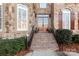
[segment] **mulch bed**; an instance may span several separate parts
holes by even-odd
[[[67,44],[69,45],[65,44],[59,45],[59,50],[61,51],[74,52],[79,52],[79,43],[75,43],[71,44]]]
[[[28,50],[30,49],[27,50],[23,50],[17,53],[16,56],[23,56],[32,51],[33,50]]]

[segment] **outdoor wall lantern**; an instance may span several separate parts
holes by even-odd
[[[49,14],[49,18],[51,18],[51,14]]]
[[[37,15],[35,12],[35,17],[36,19]]]
[[[29,33],[27,33],[27,41],[29,41]]]
[[[35,11],[33,11],[33,17],[35,15]]]

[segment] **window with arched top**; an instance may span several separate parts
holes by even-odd
[[[74,22],[75,18],[74,14],[75,16],[74,12],[68,9],[64,9],[60,11],[59,14],[59,28],[62,29],[67,29],[74,30],[75,20]]]
[[[65,9],[63,10],[62,11],[62,28],[65,29],[70,29],[70,23],[71,15],[71,11],[69,9]]]
[[[20,31],[27,31],[28,29],[28,7],[25,5],[21,4],[17,4],[17,30]]]

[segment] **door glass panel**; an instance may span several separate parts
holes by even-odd
[[[48,18],[44,18],[44,24],[48,24]]]
[[[47,6],[47,4],[45,3],[40,3],[40,8],[46,8]]]
[[[37,17],[38,27],[40,31],[42,30],[46,30],[48,26],[48,16],[46,15],[39,15],[39,17]]]
[[[38,18],[38,24],[42,24],[42,18]]]
[[[38,18],[37,21],[38,19],[38,27],[42,27],[42,18]]]

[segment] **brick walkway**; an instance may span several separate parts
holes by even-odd
[[[34,50],[30,52],[25,55],[26,56],[66,56],[63,52],[57,51],[55,50],[58,50],[58,46],[55,40],[53,35],[50,33],[42,33],[42,32],[34,34],[33,40],[31,46],[31,48],[29,49]]]
[[[41,33],[37,33],[34,35],[31,47],[31,50],[58,50],[58,46],[52,34],[53,33],[45,33],[39,32]]]

